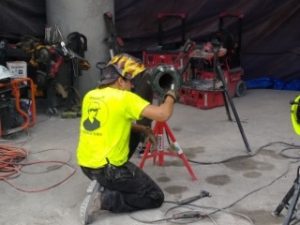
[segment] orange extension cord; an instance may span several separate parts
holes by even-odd
[[[28,154],[28,153],[25,149],[21,147],[17,147],[10,145],[6,145],[0,144],[0,181],[4,181],[5,182],[14,188],[20,191],[25,192],[31,192],[29,193],[45,191],[55,187],[63,183],[76,173],[76,169],[66,162],[62,161],[53,160],[43,161],[36,161],[32,162],[22,163],[23,160],[27,158]],[[67,177],[53,185],[49,187],[38,189],[33,190],[23,189],[19,187],[16,186],[9,181],[7,180],[12,179],[18,177],[22,172],[22,167],[36,164],[40,164],[42,163],[48,163],[65,165],[69,167],[73,170]]]

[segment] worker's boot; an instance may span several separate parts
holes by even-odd
[[[93,216],[93,214],[97,211],[101,209],[101,192],[103,191],[103,187],[101,187],[97,180],[93,180],[88,187],[86,193],[87,191],[87,194],[80,207],[80,218],[83,225],[86,225],[92,222]]]

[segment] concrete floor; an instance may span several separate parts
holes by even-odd
[[[262,225],[273,225],[282,224],[287,209],[282,210],[283,216],[275,217],[271,215],[284,196],[292,185],[295,178],[298,164],[295,160],[281,155],[280,151],[288,146],[281,144],[273,144],[258,152],[260,147],[273,142],[283,142],[291,144],[299,143],[300,138],[294,133],[290,123],[289,102],[299,93],[290,91],[264,90],[248,90],[246,96],[233,99],[253,154],[258,153],[251,157],[239,158],[223,163],[217,163],[236,156],[249,156],[236,123],[228,121],[224,106],[208,110],[203,110],[180,104],[176,104],[174,115],[168,122],[176,137],[178,142],[189,159],[201,162],[201,164],[190,163],[199,180],[193,181],[178,157],[165,157],[166,162],[163,167],[153,165],[151,160],[147,160],[144,170],[155,179],[165,192],[167,202],[162,207],[158,209],[128,214],[112,214],[107,212],[96,216],[93,225],[110,225],[123,224],[134,225],[145,224],[137,220],[149,221],[145,223],[175,215],[180,212],[195,210],[205,213],[212,212],[217,208],[227,208],[207,217],[203,218],[192,224],[245,225],[251,224]],[[0,182],[0,225],[79,225],[79,207],[84,197],[89,181],[81,172],[76,164],[75,155],[78,135],[79,119],[62,119],[58,117],[49,117],[41,113],[38,116],[38,123],[29,130],[29,135],[22,133],[8,139],[0,139],[0,143],[10,143],[14,145],[24,147],[29,153],[27,161],[58,160],[68,162],[77,169],[75,173],[70,179],[54,188],[42,192],[28,193],[16,190],[4,182]],[[67,177],[73,171],[70,167],[44,163],[23,167],[23,171],[19,177],[9,181],[18,187],[31,190],[36,190],[48,187]],[[176,205],[172,203],[198,194],[202,190],[206,190],[211,194],[211,198],[204,198],[193,202],[194,206],[185,206],[169,210]],[[158,224],[168,224],[181,223],[190,224],[194,221],[189,220],[181,220],[163,221]],[[291,150],[284,153],[294,156],[300,155],[298,150]],[[140,159],[135,155],[132,160],[138,164]]]

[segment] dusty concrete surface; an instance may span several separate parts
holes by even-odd
[[[203,214],[224,208],[211,216],[200,219],[193,224],[244,225],[252,224],[261,225],[276,225],[282,224],[286,210],[282,211],[283,216],[277,217],[270,215],[293,184],[299,163],[291,163],[297,161],[286,155],[296,158],[300,155],[298,150],[281,151],[288,146],[284,143],[293,144],[299,143],[300,137],[294,134],[290,121],[289,102],[299,93],[290,91],[262,90],[249,90],[246,96],[233,99],[236,108],[253,154],[251,157],[238,158],[222,163],[220,161],[239,156],[248,156],[244,143],[236,123],[228,121],[224,106],[208,110],[203,110],[180,104],[176,104],[174,115],[168,122],[176,137],[179,144],[188,158],[202,164],[190,163],[199,180],[193,181],[180,160],[176,157],[165,156],[166,161],[163,167],[153,165],[151,160],[147,160],[144,170],[159,183],[165,193],[167,202],[159,209],[145,211],[129,214],[113,214],[105,212],[96,216],[93,225],[106,225],[127,224],[134,225],[151,223],[155,220],[171,217],[182,211],[199,211]],[[21,176],[8,181],[20,188],[38,191],[33,193],[23,192],[15,189],[3,181],[0,182],[1,203],[0,208],[0,225],[79,225],[79,206],[84,197],[89,181],[79,170],[75,160],[75,152],[77,143],[79,119],[62,119],[58,117],[49,117],[41,113],[38,116],[38,123],[30,129],[28,135],[22,134],[6,139],[1,139],[0,143],[11,144],[24,147],[29,153],[28,157],[25,162],[56,160],[67,162],[76,170],[75,174],[65,182],[46,191],[38,192],[39,189],[46,188],[64,179],[74,171],[71,167],[48,163],[35,164],[30,166],[23,166]],[[193,202],[194,206],[185,206],[173,209],[173,202],[197,195],[202,190],[206,190],[211,194],[211,198],[204,198]],[[173,222],[191,224],[192,219],[163,221],[158,224],[173,224]],[[135,155],[132,160],[138,164],[140,159]],[[270,144],[268,147],[258,151],[259,147]],[[283,143],[269,144],[273,142],[285,142]]]

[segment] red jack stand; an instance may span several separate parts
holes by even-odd
[[[145,151],[141,160],[140,164],[140,168],[144,168],[145,160],[149,158],[153,158],[153,163],[155,164],[157,156],[158,158],[158,166],[162,166],[164,162],[164,155],[173,156],[179,157],[183,162],[185,167],[186,167],[193,180],[197,180],[197,178],[190,165],[185,154],[184,154],[182,149],[178,143],[177,142],[174,135],[166,122],[156,122],[156,123],[153,129],[153,132],[157,139],[157,144],[156,148],[150,151],[152,143],[149,140],[146,145]],[[168,138],[170,138],[173,144],[176,151],[176,152],[168,150],[166,152],[164,149],[164,139],[165,135]]]

